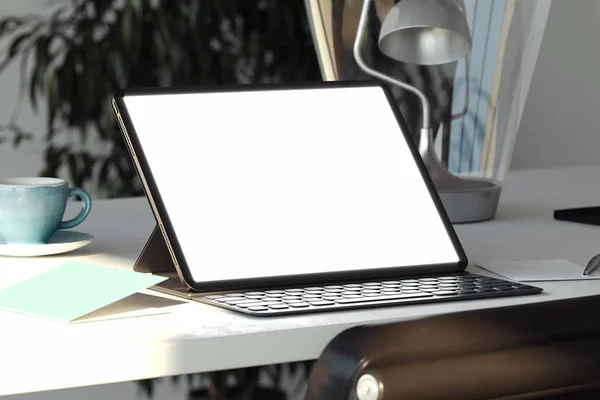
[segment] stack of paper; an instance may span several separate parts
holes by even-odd
[[[511,280],[523,282],[548,281],[558,281],[579,280],[600,279],[600,269],[588,275],[583,275],[584,267],[563,259],[554,259],[552,260],[520,261],[516,262],[493,262],[480,265],[483,268]]]
[[[139,294],[131,296],[135,293],[165,280],[165,277],[145,274],[82,262],[70,262],[8,287],[0,291],[0,309],[63,322],[79,322],[90,320],[120,318],[136,315],[161,312],[164,302],[157,307],[153,296]],[[161,298],[171,305],[176,302]],[[147,302],[149,298],[155,303]]]

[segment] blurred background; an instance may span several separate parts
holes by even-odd
[[[72,185],[85,187],[96,197],[118,197],[140,195],[142,191],[112,115],[110,100],[115,89],[129,87],[310,81],[321,80],[303,1],[252,0],[248,1],[225,0],[215,1],[188,0],[168,1],[130,0],[7,0],[0,2],[0,130],[0,175],[5,176],[58,176],[68,179]]]
[[[75,186],[83,186],[96,198],[134,196],[142,193],[111,112],[109,100],[114,90],[121,87],[205,84],[318,81],[329,78],[320,55],[322,50],[312,36],[316,19],[306,11],[329,6],[331,10],[330,21],[338,20],[338,38],[344,50],[353,39],[356,28],[356,10],[360,10],[363,0],[174,0],[1,0],[0,5],[0,177],[45,175],[63,177]],[[501,33],[510,7],[519,11],[510,15],[511,26],[531,28],[533,49],[514,39],[508,44],[519,57],[532,59],[520,70],[505,69],[506,82],[513,82],[506,105],[518,102],[519,121],[511,126],[509,152],[502,154],[502,166],[490,173],[485,167],[477,173],[502,176],[509,170],[600,164],[600,141],[595,114],[600,107],[598,75],[600,60],[597,39],[600,29],[600,2],[593,0],[465,0],[474,41],[473,49],[482,48]],[[477,114],[480,107],[488,108],[485,92],[494,88],[481,83],[486,75],[487,50],[477,55],[475,49],[469,61],[470,73],[461,61],[446,69],[424,71],[398,66],[386,66],[386,60],[369,60],[420,87],[428,87],[432,96],[447,93],[436,102],[438,122],[462,109]],[[87,398],[134,398],[151,393],[155,398],[188,398],[192,384],[183,378],[176,383],[164,379],[149,385],[128,383],[18,396],[14,399]],[[441,157],[452,172],[471,174],[473,159],[460,156],[462,148],[472,155],[475,145],[450,134],[438,145]],[[341,63],[338,79],[363,78],[342,51],[334,63]],[[415,100],[397,90],[397,99],[409,123],[416,125]],[[289,394],[302,377],[295,370],[275,369],[274,380],[286,382]],[[452,130],[464,132],[464,121],[446,120],[439,131]],[[467,101],[463,95],[449,96],[474,76],[474,85],[464,93],[472,93]],[[479,130],[486,132],[485,123],[477,129],[476,118],[469,123],[471,138]],[[377,0],[379,11],[389,9],[395,1]],[[517,76],[526,71],[524,96]],[[453,153],[451,143],[457,138],[460,143]],[[252,379],[265,372],[253,371]],[[479,144],[486,143],[482,135]]]
[[[172,2],[141,0],[3,0],[0,7],[0,176],[54,175],[68,179],[72,185],[84,186],[96,197],[121,197],[141,194],[140,189],[108,107],[109,96],[115,88],[130,86],[163,86],[210,83],[247,83],[279,81],[311,81],[323,79],[309,25],[304,1],[236,0],[209,1],[183,0]],[[547,15],[536,28],[544,36],[532,58],[534,65],[521,112],[522,117],[514,133],[514,146],[504,157],[503,170],[598,164],[595,148],[600,144],[594,112],[600,102],[596,94],[596,75],[600,61],[594,40],[600,4],[593,0],[554,0]],[[466,0],[475,47],[480,37],[490,38],[490,32],[476,32],[488,26],[487,17],[493,17],[492,9],[504,9],[510,0]],[[471,81],[485,73],[477,68],[483,58],[472,56]],[[472,112],[484,104],[475,94],[482,89],[473,84],[471,91]],[[445,161],[453,172],[461,172],[461,161],[446,154]],[[361,0],[331,1],[346,8],[360,9]],[[418,104],[411,96],[398,94],[406,104]],[[352,75],[351,68],[338,79],[366,78]],[[464,62],[455,64],[455,75],[460,75]],[[459,95],[450,107],[461,108]],[[346,27],[351,26],[352,17],[343,16]],[[542,8],[552,0],[536,0]],[[405,117],[410,121],[415,113],[405,113]],[[532,3],[517,0],[516,4]],[[453,120],[454,127],[462,121]],[[378,4],[393,3],[378,0]]]

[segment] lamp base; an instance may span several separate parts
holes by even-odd
[[[491,180],[457,176],[448,171],[439,160],[433,148],[433,142],[432,129],[424,128],[420,131],[419,151],[449,217],[452,223],[478,222],[493,218],[496,212],[502,187]]]
[[[501,191],[501,186],[494,182],[481,179],[468,179],[472,185],[469,187],[455,190],[447,188],[437,191],[440,197],[447,213],[452,223],[454,224],[485,221],[494,218],[497,209]],[[462,178],[466,181],[468,178]]]

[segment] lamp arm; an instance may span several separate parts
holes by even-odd
[[[422,124],[422,129],[430,129],[430,105],[428,100],[424,93],[419,90],[415,87],[407,84],[394,78],[384,74],[368,66],[363,59],[361,53],[360,49],[368,21],[368,10],[373,0],[364,0],[356,36],[353,48],[353,54],[356,62],[361,69],[366,73],[376,78],[411,92],[418,96],[421,102],[422,106],[423,119]]]

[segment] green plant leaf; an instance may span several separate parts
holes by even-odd
[[[58,104],[59,104],[58,84],[57,75],[54,73],[52,73],[49,78],[48,91],[48,100],[47,123],[47,130],[48,128],[47,137],[52,138],[54,135],[54,121],[56,117]]]
[[[1,20],[0,21],[0,37],[6,34],[6,35],[10,34],[27,23],[27,19],[23,18],[13,17],[15,16],[10,16]]]
[[[70,178],[74,185],[78,187],[81,187],[82,178],[79,172],[78,166],[78,162],[77,158],[75,154],[72,153],[68,155],[68,165],[70,176]]]
[[[102,176],[108,196],[141,195],[143,191],[115,122],[108,102],[115,89],[123,87],[196,85],[201,84],[240,83],[247,79],[258,82],[282,80],[320,80],[320,73],[307,24],[303,2],[274,0],[239,1],[235,0],[120,0],[71,0],[47,16],[10,16],[0,19],[0,32],[11,32],[9,48],[0,60],[0,71],[20,54],[31,54],[35,60],[22,79],[26,101],[37,104],[43,101],[48,106],[47,139],[61,141],[65,131],[84,141],[92,127],[98,131],[102,144],[111,146],[110,160],[97,160],[89,153],[89,159],[73,146],[57,147],[45,155],[43,172],[53,174],[64,167],[81,183],[100,178],[92,177],[91,168],[100,162],[99,170],[106,169]],[[102,18],[108,12],[115,15],[113,19]],[[269,62],[264,61],[266,53],[273,54]],[[211,47],[211,42],[221,43],[219,48]],[[229,21],[229,30],[225,29],[224,21]]]
[[[95,158],[90,155],[90,154],[86,152],[81,152],[80,155],[82,162],[83,166],[82,175],[82,182],[86,181],[92,178],[93,170],[94,166],[96,162]]]
[[[97,1],[93,1],[93,6],[94,4],[95,10],[96,18],[101,19],[104,15],[113,5],[114,1],[112,0],[95,0]]]
[[[48,25],[51,32],[56,33],[57,29],[61,29],[60,28],[65,22],[63,18],[62,20],[63,15],[69,10],[69,6],[62,6],[53,11],[53,12],[48,20]]]
[[[10,48],[9,46],[8,56],[11,58],[18,54],[20,52],[22,44],[27,40],[31,38],[32,34],[31,32],[26,32],[17,36],[11,43]]]
[[[47,70],[49,62],[49,53],[48,53],[50,41],[49,37],[44,35],[39,37],[35,42],[35,54],[34,65],[31,72],[29,88],[29,96],[32,107],[37,112],[37,92],[43,92],[45,87],[44,82],[44,76]]]
[[[108,179],[110,171],[110,161],[109,159],[105,159],[102,163],[102,164],[99,171],[98,180],[98,184],[99,188],[104,189],[106,189],[108,185]]]

